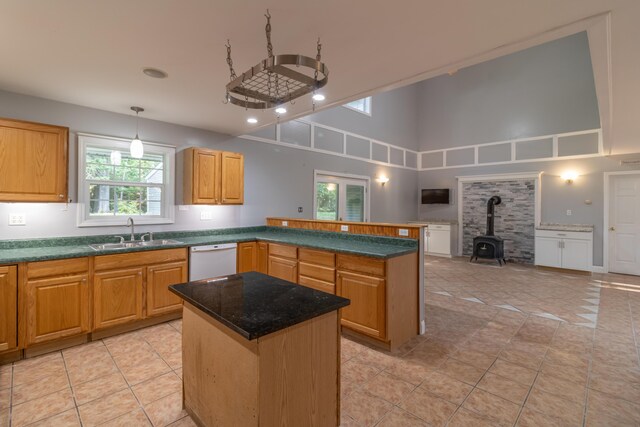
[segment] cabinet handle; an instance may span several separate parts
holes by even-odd
[[[57,196],[61,199],[65,198],[64,197],[64,194],[60,194]]]
[[[610,228],[609,226],[609,231],[615,231],[615,226],[611,226]]]

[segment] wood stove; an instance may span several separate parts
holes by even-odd
[[[498,261],[499,265],[506,264],[506,260],[504,257],[504,242],[502,238],[494,235],[494,217],[495,205],[501,204],[501,198],[498,196],[492,196],[487,203],[487,224],[486,235],[475,237],[473,241],[473,252],[469,262],[471,262],[479,258],[488,259],[494,259]]]

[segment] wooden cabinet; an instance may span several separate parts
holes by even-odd
[[[143,318],[143,268],[128,268],[95,273],[94,278],[94,330],[101,329],[118,325]]]
[[[67,202],[68,151],[68,128],[7,119],[0,119],[0,201],[27,202]]]
[[[148,317],[176,311],[181,309],[182,305],[182,300],[176,295],[169,291],[168,287],[174,284],[183,283],[188,281],[188,266],[186,261],[164,264],[148,267],[147,272],[146,295],[146,316]]]
[[[542,266],[585,271],[592,271],[593,232],[580,232],[545,230],[536,230],[535,243],[535,264]]]
[[[386,309],[385,284],[385,279],[361,274],[342,271],[337,272],[337,291],[338,295],[351,300],[351,304],[342,310],[342,324],[355,330],[376,338],[384,339],[386,336],[386,319],[385,315]]]
[[[244,242],[242,243],[238,243],[237,252],[237,273],[241,273],[251,271],[257,271],[258,251],[257,242]]]
[[[0,269],[0,352],[11,350],[17,348],[17,270],[16,266],[2,266]]]
[[[297,249],[295,246],[291,246],[278,244],[269,244],[268,249],[269,254],[268,261],[268,274],[275,277],[295,283],[297,283],[298,275]]]
[[[330,252],[300,248],[298,256],[299,263],[298,266],[299,271],[298,282],[299,284],[325,292],[335,294],[335,254]]]
[[[264,242],[257,242],[257,271],[264,274],[268,274],[268,243]]]
[[[184,150],[183,204],[242,204],[244,192],[244,158],[242,154],[225,152],[201,148],[190,147]]]
[[[158,315],[179,311],[182,307],[180,299],[168,290],[168,286],[188,281],[187,252],[186,248],[142,252],[97,256],[94,262],[94,296],[93,300],[94,310],[94,330],[103,329]]]
[[[89,306],[88,259],[84,258],[27,263],[26,300],[26,346],[90,332]]]

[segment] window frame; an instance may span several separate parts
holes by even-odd
[[[368,97],[361,98],[342,105],[344,107],[365,115],[371,117],[372,115],[372,96],[366,96]],[[365,109],[363,110],[354,106],[350,105],[350,104],[361,100],[365,100]]]
[[[364,184],[365,191],[364,212],[364,217],[363,222],[370,222],[370,188],[371,178],[367,176],[341,173],[321,170],[314,170],[313,193],[313,219],[317,221],[317,186],[318,182],[331,182],[339,185],[339,188],[345,188],[344,185],[349,184]],[[341,205],[339,201],[338,206],[338,219],[327,221],[342,222],[351,222],[349,221],[341,221],[339,213]]]
[[[78,169],[77,173],[78,179],[78,208],[77,227],[84,227],[123,226],[127,217],[132,217],[136,224],[171,224],[175,222],[175,160],[176,146],[143,141],[144,152],[162,155],[164,164],[161,206],[161,216],[131,215],[112,215],[97,217],[91,217],[89,213],[89,188],[90,184],[86,178],[86,159],[87,147],[93,147],[103,149],[118,149],[122,151],[129,151],[130,139],[82,133],[78,133]],[[105,181],[110,183],[113,181]]]

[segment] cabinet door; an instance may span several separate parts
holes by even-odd
[[[430,229],[427,233],[429,234],[427,246],[427,252],[432,253],[450,255],[451,251],[451,246],[450,231],[446,230],[432,230]]]
[[[268,243],[262,242],[257,242],[257,271],[264,274],[268,274]]]
[[[256,242],[247,242],[243,243],[239,243],[237,250],[237,273],[239,273],[251,271],[255,271],[257,268],[257,246]]]
[[[268,263],[268,275],[272,276],[295,283],[297,283],[297,260],[288,259],[271,256],[269,256]]]
[[[146,316],[148,317],[181,310],[182,306],[182,299],[167,289],[170,285],[188,282],[188,271],[187,262],[181,262],[151,266],[147,268],[146,295]]]
[[[119,270],[112,270],[95,273],[94,278],[94,329],[101,329],[137,320],[142,319],[143,297],[143,268],[131,268]]]
[[[226,152],[222,152],[221,181],[221,202],[224,204],[242,204],[244,199],[244,159],[242,154]]]
[[[344,326],[376,338],[386,339],[386,302],[385,279],[342,271],[338,271],[337,276],[337,295],[350,299],[351,303],[350,305],[342,309],[341,323]]]
[[[220,201],[220,183],[219,179],[220,173],[220,164],[221,152],[217,151],[200,149],[193,149],[193,184],[192,204],[218,204]]]
[[[10,120],[0,119],[0,201],[31,202],[65,202],[67,197],[68,149],[68,129],[62,127]]]
[[[561,268],[562,266],[562,258],[561,239],[545,237],[535,237],[535,264],[538,265]]]
[[[0,267],[0,352],[16,348],[17,344],[16,334],[17,332],[17,275],[15,266],[7,266],[5,267]]]
[[[563,247],[562,252],[562,268],[588,271],[592,269],[589,261],[591,248],[588,241],[586,240],[563,239],[562,244]]]
[[[52,277],[36,280],[29,280],[26,285],[27,301],[27,345],[39,343],[89,332],[89,309],[88,278],[86,274]]]

